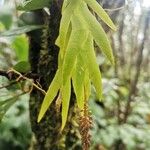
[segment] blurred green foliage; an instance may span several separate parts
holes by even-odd
[[[150,84],[146,82],[142,83],[142,88],[140,88],[139,93],[140,94],[136,97],[136,101],[133,102],[132,107],[133,110],[131,115],[129,116],[128,121],[127,123],[123,124],[119,124],[118,121],[117,113],[118,109],[118,98],[127,99],[121,104],[123,108],[124,107],[126,100],[127,102],[128,90],[126,86],[120,86],[120,82],[122,82],[115,79],[105,79],[103,80],[104,86],[104,106],[94,102],[93,99],[95,97],[91,97],[90,103],[90,107],[92,112],[94,123],[94,127],[91,132],[92,132],[93,138],[93,148],[95,145],[102,144],[107,149],[113,149],[115,150],[115,143],[120,140],[122,140],[125,145],[127,150],[136,150],[138,149],[149,150],[150,144],[150,108],[150,95],[148,91],[150,91]],[[118,92],[118,90],[121,94],[121,98]],[[141,84],[137,85],[140,87],[141,85]]]
[[[21,35],[16,37],[15,38],[12,43],[12,49],[14,49],[18,60],[21,61],[28,61],[28,51],[29,47],[28,44],[28,40],[26,36],[25,35]],[[20,52],[21,50],[21,54]]]
[[[29,94],[21,94],[23,93],[20,89],[20,85],[16,84],[13,84],[10,86],[3,88],[0,89],[0,117],[3,117],[1,122],[0,123],[0,149],[20,149],[24,150],[29,146],[31,137],[31,130],[29,120],[28,104],[29,98]],[[0,86],[9,85],[10,83],[7,78],[3,77],[0,77]],[[4,106],[2,104],[3,102]],[[6,114],[5,115],[5,116],[2,115]]]
[[[13,19],[13,17],[9,8],[4,8],[6,9],[0,9],[0,20],[3,25],[4,25],[7,30],[11,27]]]
[[[29,94],[24,94],[22,90],[21,85],[15,81],[9,81],[7,78],[0,76],[0,119],[2,119],[0,122],[0,149],[3,150],[26,150],[30,146],[31,138],[32,134],[29,119],[29,113],[28,109]],[[0,13],[0,70],[7,70],[12,67],[14,66],[18,69],[23,68],[23,71],[29,71],[30,67],[28,63],[28,50],[29,48],[28,43],[28,39],[26,35],[20,35],[8,37],[8,36],[3,37],[2,38],[1,33],[12,29],[17,27],[15,15],[15,10],[10,8],[5,5],[4,4],[3,9],[1,6]],[[18,64],[23,62],[23,66]],[[20,32],[23,33],[25,32]]]
[[[30,63],[26,61],[21,61],[19,62],[13,66],[13,70],[14,69],[19,72],[24,73],[26,73],[30,71],[31,67],[30,68]]]

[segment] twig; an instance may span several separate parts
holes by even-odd
[[[36,80],[36,83],[38,78],[39,80],[39,75],[31,73],[28,73],[24,75],[12,68],[13,69],[11,69],[8,71],[0,70],[0,75],[3,76],[4,76],[10,80],[15,79],[18,81],[21,79],[23,79],[29,81],[34,87],[40,91],[45,95],[46,95],[45,89],[44,91],[41,87],[40,87],[34,83],[33,82],[32,79],[33,79]],[[4,86],[0,87],[0,89],[5,87],[9,87],[10,85],[11,84]],[[16,77],[16,75],[18,76],[20,77]],[[27,77],[31,77],[29,78]],[[32,78],[31,80],[30,78],[31,78]],[[16,82],[15,80],[14,82]]]
[[[10,80],[16,79],[16,76],[14,74],[10,73],[7,72],[9,71],[1,70],[0,71],[0,76],[4,76]],[[26,78],[31,78],[35,80],[39,79],[41,77],[37,74],[33,73],[28,72],[30,73],[23,74],[25,73],[21,73],[22,75],[28,77]]]
[[[32,80],[24,76],[19,72],[12,68],[12,69],[9,70],[8,73],[12,72],[20,76],[17,78],[19,80],[21,78],[30,82],[34,87],[40,91],[45,95],[46,95],[46,94],[45,90],[44,90],[38,86],[34,83],[33,84]]]

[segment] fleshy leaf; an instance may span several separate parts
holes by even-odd
[[[81,56],[82,55],[78,55],[77,60],[76,66],[75,66],[72,78],[73,85],[77,101],[78,107],[82,110],[84,106],[84,82],[85,70],[84,61]]]
[[[50,105],[56,96],[60,87],[61,82],[60,78],[61,80],[61,70],[57,70],[57,71],[53,80],[49,87],[49,88],[44,98],[40,111],[38,117],[38,122],[40,122],[40,121],[46,112],[47,110],[50,106]]]
[[[108,15],[105,11],[96,0],[84,0],[88,5],[91,9],[92,7],[92,10],[96,12],[99,17],[112,29],[116,31],[116,28],[114,24]]]
[[[61,131],[64,129],[67,119],[69,107],[70,100],[71,90],[71,86],[70,79],[66,82],[65,86],[63,86],[61,90],[62,94],[61,92],[62,98],[62,122]]]
[[[78,54],[79,53],[81,48],[84,43],[84,39],[85,41],[87,37],[87,31],[83,29],[76,29],[73,27],[75,30],[72,30],[72,31],[69,42],[67,47],[66,52],[64,59],[63,68],[63,84],[64,86],[67,80],[71,75],[71,73],[73,69],[75,62],[76,62],[76,58]],[[73,26],[77,24],[75,23],[76,21],[74,17],[73,22]]]
[[[80,0],[76,0],[74,1],[70,1],[70,2],[66,7],[62,13],[62,16],[60,24],[59,35],[59,44],[58,46],[63,50],[64,50],[65,40],[66,42],[66,37],[68,30],[71,19],[74,11],[78,5]]]
[[[90,12],[88,8],[85,3],[82,3],[81,8],[78,10],[80,10],[82,15],[83,15],[83,17],[87,23],[90,31],[91,31],[91,33],[96,43],[101,49],[106,56],[110,61],[113,65],[114,63],[114,59],[110,43],[105,32],[100,24],[96,19]]]
[[[63,58],[65,53],[64,50],[63,52],[61,48],[58,56],[58,68],[62,67],[63,62]],[[66,39],[64,49],[66,49],[68,45],[71,33],[72,29],[71,24],[70,24],[66,37]],[[57,44],[60,48],[60,43],[59,39],[60,41],[60,36],[59,35],[55,43],[56,43],[56,46]]]
[[[102,97],[102,86],[101,75],[98,64],[97,65],[96,58],[94,50],[93,39],[91,35],[89,34],[87,41],[85,42],[84,49],[84,53],[86,56],[87,57],[85,61],[86,61],[87,66],[90,76],[92,82],[96,90],[97,95],[100,100]]]

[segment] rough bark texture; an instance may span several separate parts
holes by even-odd
[[[78,132],[76,129],[75,124],[73,124],[76,118],[73,107],[74,105],[74,97],[72,93],[72,97],[71,102],[69,113],[68,122],[69,122],[64,132],[60,134],[61,119],[61,115],[56,110],[55,102],[54,101],[44,117],[40,123],[37,123],[37,118],[42,101],[44,96],[39,92],[35,90],[33,90],[30,101],[29,105],[30,111],[30,117],[32,130],[34,134],[36,140],[36,144],[32,144],[31,143],[32,147],[31,149],[40,150],[55,150],[72,149],[76,149],[80,150],[82,148],[76,144],[78,136]],[[57,69],[57,58],[59,49],[58,48],[54,43],[58,35],[59,26],[61,17],[60,8],[61,4],[55,1],[51,4],[50,11],[51,16],[47,18],[48,17],[41,11],[43,10],[39,10],[38,13],[40,12],[39,16],[48,20],[48,30],[44,31],[46,30],[41,31],[39,30],[32,32],[29,34],[30,38],[30,48],[29,59],[31,64],[32,70],[33,73],[37,73],[40,77],[39,82],[44,89],[47,90],[49,85],[53,78]],[[45,49],[44,49],[40,46],[43,44],[49,46]],[[49,36],[45,39],[43,39],[44,34]],[[42,19],[43,21],[44,23],[44,19]],[[43,35],[43,31],[45,32]]]

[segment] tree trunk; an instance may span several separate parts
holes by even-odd
[[[55,102],[53,102],[47,112],[43,118],[40,123],[37,123],[37,118],[44,96],[38,90],[33,90],[31,96],[29,104],[30,114],[31,126],[36,142],[31,144],[33,149],[38,150],[51,150],[76,149],[80,150],[82,148],[76,144],[78,137],[78,132],[77,127],[74,126],[73,123],[76,119],[75,111],[74,106],[74,97],[72,92],[71,102],[70,106],[68,124],[63,133],[60,133],[61,119],[61,114],[57,111]],[[51,5],[50,10],[50,17],[47,16],[42,10],[38,10],[39,15],[39,19],[44,18],[44,22],[48,23],[48,29],[39,30],[29,33],[30,44],[30,48],[29,59],[31,64],[32,72],[38,74],[40,80],[38,81],[44,90],[47,90],[49,85],[53,78],[57,69],[57,60],[59,48],[55,45],[55,41],[58,35],[61,16],[61,12],[60,11],[61,5],[54,1]]]

